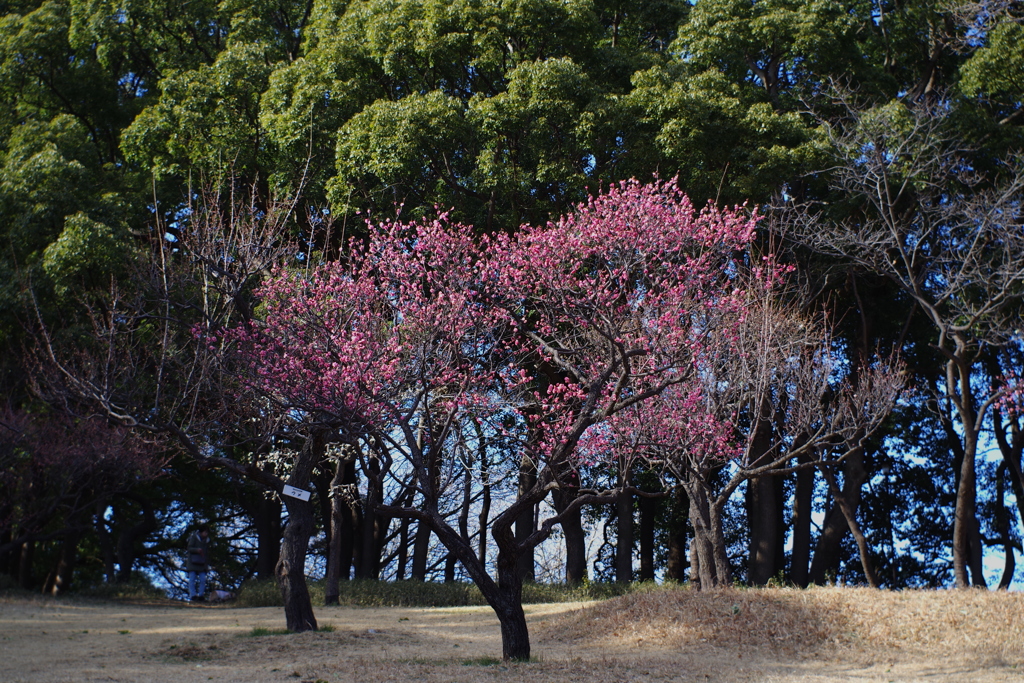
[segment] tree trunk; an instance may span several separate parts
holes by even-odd
[[[417,524],[417,529],[413,547],[413,554],[411,579],[415,581],[425,581],[428,561],[429,540],[431,533],[430,529],[425,522],[421,521]]]
[[[780,551],[783,541],[783,502],[781,492],[782,482],[777,476],[765,475],[747,480],[746,497],[749,536],[748,553],[748,582],[753,585],[765,585],[779,572],[784,563]],[[769,458],[769,451],[772,447],[772,425],[768,420],[760,419],[757,424],[751,448],[757,459]]]
[[[655,581],[655,559],[654,555],[656,499],[647,497],[639,497],[640,513],[640,531],[639,535],[640,555],[640,566],[639,581]]]
[[[838,501],[834,501],[826,516],[812,559],[809,580],[816,585],[824,585],[827,574],[838,570],[841,556],[841,542],[849,527],[847,517]],[[861,499],[861,488],[868,478],[863,462],[863,453],[861,449],[855,449],[844,462],[844,479],[841,494],[851,514],[856,515]]]
[[[496,565],[497,580],[492,579],[475,553],[472,545],[445,522],[438,512],[436,504],[425,509],[427,517],[423,522],[430,524],[443,546],[460,560],[469,577],[479,588],[485,599],[494,611],[499,621],[502,637],[503,657],[507,660],[530,660],[530,646],[528,629],[522,605],[522,581],[519,571],[519,555],[523,548],[517,544],[513,528],[514,520],[510,510],[506,510],[507,515],[498,517],[492,531],[498,550]]]
[[[18,568],[18,582],[21,587],[26,590],[31,590],[34,586],[35,581],[34,577],[33,568],[36,542],[31,540],[22,543],[20,550]]]
[[[979,523],[977,517],[977,485],[976,458],[979,434],[971,379],[972,367],[969,345],[966,340],[956,336],[956,360],[950,360],[947,365],[946,382],[947,395],[956,408],[960,421],[963,448],[959,471],[954,522],[953,547],[954,574],[958,588],[965,588],[970,586],[987,587],[982,568],[982,549]]]
[[[728,500],[720,499],[712,502],[709,508],[710,516],[711,535],[713,546],[713,553],[716,575],[721,586],[729,586],[732,582],[732,574],[727,554],[726,542],[723,523],[723,509]]]
[[[1016,564],[1014,550],[1014,543],[1010,535],[1009,513],[1004,501],[1005,495],[1005,480],[1008,467],[1004,461],[997,470],[996,483],[996,528],[1003,546],[1005,555],[1004,570],[998,586],[998,590],[1007,590],[1012,582]]]
[[[695,490],[689,497],[690,501],[690,519],[695,534],[691,545],[691,581],[694,587],[699,590],[707,590],[717,587],[720,583],[716,570],[714,559],[713,535],[711,530],[710,509],[706,494],[702,495]]]
[[[863,571],[868,584],[873,588],[880,587],[870,559],[868,542],[856,518],[856,511],[848,502],[843,492],[839,489],[831,470],[825,467],[822,471],[835,500],[841,511],[857,545]]]
[[[768,475],[750,479],[747,483],[747,493],[746,497],[749,533],[748,581],[753,585],[765,585],[782,571],[784,564],[782,549],[784,540],[784,529],[783,500],[780,489],[783,483],[781,477]]]
[[[520,543],[534,532],[535,524],[536,506],[527,506],[517,518],[515,522],[515,533],[516,541]],[[525,456],[521,459],[519,473],[519,498],[523,497],[525,493],[533,488],[537,480],[537,471],[535,466],[529,458]],[[535,582],[536,578],[534,551],[532,546],[518,557],[518,563],[520,579],[524,582]]]
[[[0,573],[10,576],[13,574],[11,566],[11,560],[12,552],[8,545],[12,541],[13,535],[10,529],[0,530],[0,548],[5,548],[0,551]]]
[[[489,519],[491,503],[491,487],[488,472],[488,461],[485,452],[481,459],[482,498],[480,512],[478,517],[479,537],[479,543],[477,555],[481,564],[486,566],[487,550],[487,540],[489,528]]]
[[[499,620],[502,639],[502,655],[504,660],[530,661],[530,643],[528,629],[522,605],[522,579],[518,559],[499,549],[497,564],[497,592],[491,604]]]
[[[325,568],[324,580],[325,584],[325,605],[330,605],[332,576],[334,574],[333,584],[337,586],[337,575],[335,549],[333,539],[336,526],[333,520],[334,512],[331,493],[337,472],[336,465],[333,474],[328,470],[326,460],[320,463],[313,476],[312,484],[314,488],[317,504],[315,509],[319,516],[320,526],[324,535],[324,546],[323,557]]]
[[[80,528],[75,527],[68,529],[61,541],[60,549],[53,569],[44,586],[44,593],[56,596],[68,591],[71,586],[78,553],[78,546],[81,540],[82,532]]]
[[[117,556],[118,570],[116,578],[117,582],[125,583],[130,581],[137,556],[139,542],[158,528],[153,504],[147,499],[141,496],[130,495],[129,498],[141,506],[143,518],[140,522],[124,530],[119,534],[117,548]]]
[[[621,490],[616,504],[617,514],[617,533],[615,569],[616,583],[632,583],[633,577],[634,525],[633,520],[633,494],[625,489],[630,485],[630,472],[628,468],[620,466],[620,475],[619,486]]]
[[[457,559],[452,553],[448,553],[445,558],[445,565],[443,581],[446,583],[453,583],[455,579]]]
[[[283,596],[287,630],[294,632],[315,631],[318,627],[312,607],[305,574],[305,566],[308,543],[314,529],[312,506],[308,501],[286,498],[286,505],[288,512],[288,522],[285,528],[280,558],[276,570],[278,582]]]
[[[471,545],[469,529],[469,515],[472,504],[472,478],[471,474],[472,460],[470,459],[463,471],[463,495],[458,517],[458,525],[460,538],[467,546]],[[448,583],[454,582],[456,577],[456,568],[457,558],[454,553],[449,552],[446,560],[444,581]]]
[[[665,578],[681,582],[685,580],[688,563],[686,559],[687,537],[687,521],[689,514],[690,502],[683,485],[679,484],[675,487],[672,508],[671,520],[668,532],[668,555]]]
[[[808,468],[798,472],[796,478],[796,487],[792,522],[793,528],[793,544],[790,569],[790,580],[796,585],[802,588],[806,588],[809,582],[809,568],[811,549],[811,542],[814,478],[814,469]]]
[[[405,577],[406,566],[408,562],[408,554],[410,518],[402,518],[399,524],[399,544],[396,562],[395,581],[403,581]]]
[[[115,567],[116,559],[116,555],[107,525],[105,514],[108,506],[106,501],[99,501],[96,506],[96,510],[94,518],[94,525],[97,535],[97,539],[99,546],[104,568],[104,575],[107,583],[113,583],[116,579],[116,571]]]
[[[963,457],[960,465],[956,501],[954,524],[953,551],[954,574],[957,587],[964,588],[972,586],[987,587],[982,571],[980,531],[977,515],[977,485],[976,462],[977,437],[973,432],[973,424],[965,424]]]
[[[294,632],[316,630],[318,626],[313,611],[306,581],[305,568],[309,541],[314,529],[313,503],[288,496],[283,496],[288,513],[288,522],[284,530],[280,559],[275,569],[284,604],[287,630]],[[309,487],[314,465],[322,459],[324,446],[322,435],[314,432],[306,441],[296,459],[287,483],[293,487],[305,489]]]
[[[581,583],[587,579],[586,553],[586,539],[582,521],[582,508],[577,508],[563,518],[561,525],[565,542],[566,559],[565,564],[565,580],[568,585],[575,585]],[[577,487],[564,487],[554,490],[553,495],[553,503],[557,514],[562,514],[577,496]]]
[[[280,500],[275,498],[267,498],[262,491],[253,491],[246,494],[248,501],[246,506],[253,521],[255,527],[257,539],[257,554],[255,566],[255,575],[258,580],[271,579],[275,577],[275,569],[280,557],[282,534],[282,505]]]
[[[726,552],[724,533],[720,507],[711,500],[708,492],[701,482],[686,482],[690,512],[690,520],[695,535],[691,544],[691,559],[690,576],[692,584],[699,590],[707,590],[723,586],[728,586],[731,582],[731,573]]]
[[[345,525],[349,504],[343,488],[346,483],[346,472],[355,464],[338,458],[335,464],[335,470],[327,491],[327,506],[330,512],[328,521],[329,525],[327,563],[325,579],[325,605],[335,605],[339,603],[341,575],[344,573],[347,580],[351,558],[351,546],[349,544],[348,563],[343,556],[344,537],[346,532]]]
[[[380,464],[375,458],[370,460],[370,471],[367,476],[367,497],[364,502],[361,522],[360,557],[357,572],[357,578],[375,580],[379,579],[380,563],[379,518],[375,510],[383,496],[378,479],[380,472]]]

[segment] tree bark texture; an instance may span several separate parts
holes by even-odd
[[[582,521],[582,512],[581,508],[577,508],[563,519],[561,525],[565,542],[566,559],[565,570],[565,580],[567,584],[572,585],[581,583],[587,579],[586,552],[586,539]],[[571,487],[564,487],[553,491],[553,501],[556,512],[562,514],[577,495],[576,489]]]
[[[246,507],[252,517],[256,532],[257,540],[257,556],[255,566],[255,574],[258,579],[272,579],[275,575],[275,569],[280,557],[281,543],[283,533],[282,526],[282,503],[276,498],[269,498],[261,491],[254,491],[246,495],[248,500]]]
[[[675,487],[672,499],[672,512],[668,532],[668,554],[665,578],[681,582],[685,580],[688,563],[686,558],[687,546],[687,524],[690,503],[684,486],[680,484]]]
[[[631,583],[633,579],[633,554],[635,541],[634,537],[633,494],[626,489],[630,484],[630,471],[625,468],[620,468],[620,475],[619,486],[621,491],[616,505],[617,513],[617,534],[615,568],[616,583]]]
[[[784,540],[783,483],[780,477],[768,475],[748,479],[746,491],[746,504],[749,537],[748,554],[748,581],[753,585],[763,585],[784,570],[783,546]],[[770,421],[762,419],[757,422],[752,448],[756,459],[772,457],[768,453],[772,446],[772,426]]]
[[[287,498],[288,522],[285,528],[281,554],[276,570],[279,585],[284,603],[287,630],[294,632],[315,631],[318,627],[312,607],[305,574],[305,567],[308,543],[314,528],[312,506],[308,501]]]
[[[655,581],[655,518],[657,503],[653,497],[639,496],[640,518],[639,547],[640,551],[640,564],[639,581]]]
[[[70,590],[78,554],[78,547],[83,535],[80,527],[74,527],[69,529],[61,540],[60,548],[53,568],[43,588],[44,593],[56,596]]]
[[[139,545],[143,538],[157,530],[157,524],[154,507],[151,501],[141,496],[131,495],[130,499],[139,504],[142,512],[142,519],[135,524],[123,530],[118,536],[117,551],[117,559],[118,569],[116,578],[119,583],[129,582],[131,579]]]
[[[515,523],[515,539],[520,543],[535,531],[535,524],[536,506],[532,505],[525,508],[517,517]],[[521,498],[537,484],[537,470],[535,464],[525,455],[520,462],[519,477],[519,497]],[[536,576],[534,548],[530,548],[522,552],[518,559],[518,569],[521,581],[528,582],[535,582]]]
[[[522,580],[518,558],[499,550],[497,562],[497,589],[489,600],[499,620],[502,639],[502,655],[504,660],[525,661],[530,660],[531,650],[528,629],[522,605]]]
[[[325,605],[338,605],[340,593],[340,580],[348,580],[352,561],[352,541],[351,502],[345,492],[345,486],[355,484],[355,462],[338,459],[335,465],[335,471],[330,483],[328,500],[330,533],[328,537],[328,546],[327,567],[325,579]]]
[[[695,535],[691,543],[690,579],[698,590],[707,590],[732,584],[731,569],[728,562],[721,511],[716,501],[711,500],[709,493],[702,483],[694,481],[686,483],[690,509],[690,520]]]
[[[869,545],[856,517],[856,510],[849,502],[844,493],[840,491],[831,470],[823,467],[823,474],[833,495],[834,500],[841,511],[848,527],[854,538],[857,545],[863,571],[869,586],[876,588],[880,587],[869,553]]]
[[[312,503],[285,495],[284,499],[288,514],[288,522],[284,530],[280,559],[275,570],[284,605],[287,630],[294,632],[315,631],[318,627],[313,611],[305,574],[305,566],[309,540],[314,530],[314,516]],[[322,459],[324,447],[322,435],[315,433],[308,438],[297,456],[287,484],[299,488],[309,488],[315,464]]]
[[[811,515],[813,508],[813,494],[815,474],[814,469],[808,468],[797,472],[792,522],[793,530],[793,545],[790,566],[790,579],[793,584],[803,588],[807,587],[809,580],[809,569],[812,535]]]
[[[843,537],[849,529],[847,517],[838,501],[833,500],[826,517],[814,551],[809,576],[809,581],[819,586],[825,584],[829,573],[834,574],[838,570],[841,556],[841,544]],[[841,494],[851,514],[856,515],[861,499],[861,488],[868,478],[863,459],[863,450],[855,449],[844,462],[844,477]]]
[[[379,516],[375,511],[383,496],[378,480],[380,473],[380,465],[376,459],[371,459],[370,464],[370,472],[367,478],[367,497],[363,504],[361,524],[359,561],[356,574],[356,578],[378,580],[380,571],[380,523]]]

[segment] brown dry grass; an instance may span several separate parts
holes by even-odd
[[[866,588],[829,587],[804,590],[767,588],[754,590],[733,589],[705,592],[676,589],[619,597],[574,613],[547,627],[545,636],[561,642],[614,643],[624,641],[664,643],[683,650],[705,646],[744,651],[793,652],[834,656],[896,654],[924,659],[999,660],[1020,662],[1024,657],[1024,593],[977,591],[879,591]]]
[[[886,592],[849,588],[826,588],[803,591],[788,589],[733,590],[705,593],[671,588],[594,603],[527,605],[536,662],[504,665],[494,659],[501,651],[497,620],[488,608],[317,608],[320,623],[334,625],[333,632],[253,636],[255,627],[270,632],[283,626],[282,609],[186,605],[171,602],[132,604],[0,597],[0,682],[167,681],[194,683],[205,681],[368,683],[402,682],[473,683],[477,681],[622,683],[626,681],[718,681],[788,683],[919,681],[1024,681],[1024,595],[975,591]]]

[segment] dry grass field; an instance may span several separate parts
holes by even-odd
[[[318,608],[317,615],[325,631],[303,634],[279,634],[284,618],[281,608],[246,608],[155,602],[130,604],[0,597],[0,682],[170,681],[181,682],[217,681],[339,683],[517,681],[612,683],[628,681],[815,681],[1024,681],[1024,594],[971,591],[886,592],[848,588],[824,588],[805,591],[785,589],[741,590],[701,593],[678,589],[634,594],[597,603],[528,605],[535,662],[502,664],[497,621],[487,608]]]

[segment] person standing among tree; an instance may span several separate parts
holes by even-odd
[[[186,564],[185,568],[188,574],[188,590],[189,600],[195,602],[204,602],[205,598],[207,574],[209,570],[208,553],[209,527],[204,524],[191,534],[188,544]]]

